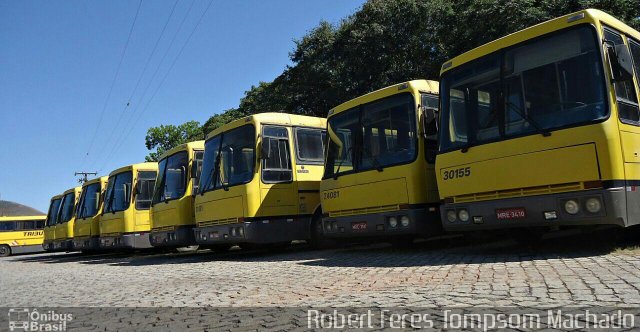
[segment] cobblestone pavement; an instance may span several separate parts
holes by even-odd
[[[603,305],[640,305],[640,254],[611,253],[606,250],[583,250],[589,243],[585,242],[569,248],[530,250],[507,244],[481,247],[448,247],[423,245],[416,248],[396,251],[386,247],[357,247],[318,251],[295,248],[274,253],[233,251],[226,253],[207,252],[167,254],[108,254],[89,256],[77,254],[41,254],[0,259],[0,306],[130,306],[143,307],[184,306],[410,306],[526,306]]]

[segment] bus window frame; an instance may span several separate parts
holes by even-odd
[[[501,63],[503,63],[504,53],[514,48],[537,42],[538,40],[556,35],[574,29],[578,29],[586,26],[592,28],[595,35],[596,49],[598,50],[599,60],[604,77],[601,83],[605,89],[605,95],[603,101],[606,111],[605,115],[599,119],[545,129],[550,133],[562,130],[607,122],[611,118],[612,110],[612,104],[616,101],[611,99],[611,92],[614,88],[610,80],[610,73],[604,52],[602,31],[598,29],[593,23],[583,23],[570,26],[567,26],[503,48],[476,58],[446,72],[445,74],[449,74],[459,68],[473,63],[479,60],[485,59],[490,56],[498,55]],[[445,149],[440,148],[443,141],[441,136],[443,131],[439,129],[438,138],[438,155],[455,151],[466,150],[470,148],[500,142],[504,142],[523,137],[541,135],[537,132],[528,132],[516,135],[510,135],[506,137],[499,136],[498,139],[494,139],[480,142],[480,143],[469,140],[466,144]],[[439,128],[443,128],[443,93],[445,86],[442,82],[442,76],[441,74],[440,95],[439,94],[440,102]],[[447,130],[447,134],[451,133]]]
[[[286,140],[287,140],[288,160],[290,164],[291,168],[289,169],[282,169],[264,168],[265,159],[260,158],[256,158],[259,159],[258,166],[258,170],[260,173],[260,181],[264,184],[272,185],[277,184],[289,184],[295,182],[294,175],[294,169],[295,167],[292,156],[293,152],[291,148],[291,136],[288,129],[292,127],[291,126],[279,124],[261,123],[261,130],[260,134],[261,138],[260,143],[260,151],[264,142],[264,134],[265,128],[272,127],[280,128],[284,129],[287,135]],[[290,171],[291,176],[289,180],[283,181],[265,181],[264,177],[265,171],[273,170],[278,171]],[[273,136],[266,136],[272,138],[277,138],[279,137]],[[295,147],[295,143],[294,141],[294,149]],[[257,151],[257,145],[256,148]]]
[[[409,95],[413,102],[413,116],[415,135],[414,139],[415,149],[412,159],[406,161],[389,164],[383,166],[384,169],[412,164],[418,160],[420,154],[421,139],[419,139],[420,133],[419,126],[418,106],[422,101],[417,102],[416,97],[421,98],[422,92],[404,91],[399,93],[395,93],[366,103],[360,104],[336,114],[332,115],[332,117],[344,114],[348,112],[353,112],[358,114],[358,122],[360,127],[362,128],[362,116],[365,107],[371,104],[376,103],[392,98],[404,95]],[[337,177],[339,178],[346,175],[362,173],[377,170],[374,168],[368,168],[364,169],[360,168],[359,155],[352,159],[353,169],[345,172],[338,173]],[[334,173],[327,177],[326,170],[324,171],[321,180],[333,179],[337,175]],[[325,156],[325,167],[327,167],[326,162],[329,146],[330,137],[327,133],[327,140]],[[330,118],[327,118],[327,132],[328,130]],[[356,138],[357,139],[361,140],[364,138]]]
[[[157,178],[158,174],[158,170],[141,169],[137,169],[135,176],[132,181],[131,192],[129,206],[133,205],[135,211],[147,211],[152,208],[153,198],[154,193],[152,188],[150,195],[149,202],[149,206],[146,208],[138,208],[138,202],[139,188],[141,181],[148,182],[153,182],[153,188],[155,188],[155,182]],[[141,178],[140,176],[142,172],[156,173],[153,178]],[[135,188],[133,184],[133,183],[135,183]]]
[[[632,56],[630,43],[633,42],[640,46],[640,42],[627,34],[620,31],[610,26],[603,23],[602,26],[602,39],[604,42],[604,33],[607,32],[619,35],[623,41],[624,44],[630,52],[633,63],[633,68],[632,83],[635,89],[635,94],[636,98],[635,105],[631,104],[635,101],[624,98],[619,99],[615,87],[616,82],[611,83],[615,97],[615,105],[618,112],[618,118],[621,123],[638,127],[640,124],[640,74],[637,69],[639,64],[635,64],[636,59]],[[618,105],[619,101],[636,108],[639,120],[635,121],[628,119],[622,118]]]
[[[176,155],[181,153],[185,153],[187,157],[187,163],[185,171],[185,176],[184,185],[185,191],[180,197],[160,200],[158,202],[154,202],[155,192],[152,193],[151,202],[150,208],[154,206],[161,203],[168,203],[172,201],[181,199],[187,196],[188,186],[190,180],[190,176],[191,162],[188,150],[182,150],[174,153],[162,159],[167,160],[164,169],[161,170],[160,167],[157,172],[156,181],[158,180],[158,176],[163,172],[163,179],[162,183],[158,184],[162,189],[160,190],[164,190],[164,184],[166,184],[166,170],[168,166],[168,160],[172,157]],[[160,163],[158,161],[158,166]],[[195,161],[195,159],[192,160]]]
[[[324,165],[324,152],[326,148],[326,143],[322,136],[323,135],[327,136],[327,129],[318,127],[298,126],[292,126],[293,134],[295,142],[294,143],[295,149],[296,165]],[[323,157],[321,160],[304,159],[299,157],[298,132],[300,130],[320,130],[321,134]]]

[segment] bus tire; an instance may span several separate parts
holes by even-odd
[[[10,256],[12,252],[10,246],[6,245],[0,245],[0,257],[6,257]]]
[[[310,246],[315,249],[323,249],[332,247],[335,244],[329,239],[324,236],[324,232],[322,224],[322,216],[319,210],[313,215],[310,225],[310,233],[309,240]]]

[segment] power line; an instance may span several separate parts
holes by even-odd
[[[142,111],[138,113],[138,115],[120,142],[112,147],[112,151],[111,151],[100,168],[100,171],[110,159],[114,152],[119,150],[133,130],[138,122],[141,118],[160,89],[181,55],[211,6],[214,0],[211,0],[199,18],[196,24],[188,36],[175,57],[169,68],[154,91],[151,97],[150,97]],[[155,77],[171,47],[170,45],[165,53],[152,78],[147,86],[143,95],[146,95],[146,92],[151,85],[152,81]],[[172,39],[171,43],[173,43],[192,7],[196,0],[194,0],[191,4],[187,13],[181,23],[180,27]]]
[[[133,97],[139,86],[151,60],[156,51],[160,41],[161,40],[170,21],[174,13],[179,0],[176,0],[171,10],[170,14],[165,22],[160,34],[156,41],[154,46],[150,54],[147,59],[142,71],[136,83],[134,88],[128,98],[127,102],[119,116],[115,126],[114,125],[114,130],[111,130],[107,139],[104,144],[108,144],[119,126],[121,122],[124,117],[126,109],[130,106]]]
[[[190,5],[180,23],[169,44],[153,74],[151,78],[143,91],[142,96],[140,99],[142,101],[146,95],[148,90],[160,69],[165,59],[172,47],[175,41],[191,11],[196,0],[192,0]],[[126,129],[120,133],[120,135],[112,146],[108,154],[106,154],[99,170],[102,170],[105,165],[110,159],[113,156],[114,152],[120,148],[124,141],[124,134],[126,131]],[[132,118],[139,107],[137,105],[132,113]]]
[[[120,72],[121,66],[127,50],[140,10],[143,0],[140,0],[135,14],[134,19],[130,28],[126,42],[124,47],[114,76],[109,89],[108,93],[101,111],[98,123],[90,141],[89,147],[83,159],[83,163],[85,162],[95,142],[96,137],[100,127],[102,123],[103,118],[114,87]]]

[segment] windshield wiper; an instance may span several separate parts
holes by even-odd
[[[216,170],[217,176],[217,180],[221,181],[220,182],[220,184],[223,190],[227,191],[229,190],[227,185],[224,183],[220,169],[221,159],[219,154],[216,160],[214,169]]]
[[[359,148],[362,152],[366,152],[367,154],[371,159],[372,164],[374,168],[375,169],[379,172],[382,172],[384,169],[380,162],[379,161],[376,156],[375,156],[367,149],[361,146]]]
[[[508,101],[504,104],[512,107],[509,109],[514,111],[535,128],[537,133],[541,134],[544,137],[552,136],[550,132],[544,129],[528,115],[514,103]]]
[[[334,173],[333,178],[335,180],[337,180],[339,176],[339,173],[341,165],[342,165],[346,158],[345,159],[341,159],[337,167],[337,168]],[[345,157],[351,152],[353,151],[353,147],[349,147],[346,152]]]

